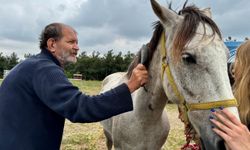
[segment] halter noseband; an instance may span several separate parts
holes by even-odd
[[[165,72],[166,73],[168,81],[172,88],[174,93],[176,96],[180,101],[179,105],[178,103],[179,112],[182,113],[179,117],[184,122],[186,131],[187,133],[187,129],[189,133],[192,129],[193,128],[189,120],[187,113],[188,111],[199,110],[209,110],[213,108],[224,107],[236,107],[238,106],[237,101],[236,99],[227,99],[216,101],[211,102],[193,103],[186,103],[186,102],[183,96],[179,91],[173,77],[170,69],[169,62],[167,55],[167,51],[165,45],[165,32],[163,32],[160,40],[161,48],[160,46],[161,52],[162,61],[161,78],[163,83],[164,73]],[[195,135],[195,133],[192,138],[192,139],[187,140],[187,146],[191,140],[193,140],[198,143],[199,143],[199,141]],[[165,92],[167,96],[169,95],[166,90]],[[187,135],[186,133],[186,139],[187,137],[188,139]]]

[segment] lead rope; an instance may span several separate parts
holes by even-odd
[[[190,123],[185,121],[185,116],[186,118],[185,114],[180,106],[179,104],[178,106],[179,114],[179,118],[184,124],[184,131],[186,143],[181,147],[181,150],[201,150],[200,143],[198,135],[195,131],[193,127]],[[192,139],[195,143],[191,143]]]

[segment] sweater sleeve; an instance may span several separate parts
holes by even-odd
[[[82,93],[77,87],[73,86],[71,82],[65,76],[63,71],[60,67],[53,64],[49,64],[41,65],[35,69],[35,75],[32,82],[35,92],[41,101],[50,109],[73,122],[94,122],[103,120],[118,114],[133,110],[133,105],[131,95],[129,90],[126,84],[122,84],[102,94],[94,96],[89,96]]]

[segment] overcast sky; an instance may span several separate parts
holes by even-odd
[[[5,55],[9,55],[13,52],[17,53],[19,58],[28,53],[35,54],[39,52],[38,39],[42,29],[48,24],[54,22],[61,22],[70,25],[77,30],[79,40],[80,52],[86,51],[90,53],[95,50],[104,53],[112,49],[116,52],[122,51],[124,55],[127,51],[136,52],[142,45],[150,40],[152,33],[152,23],[158,20],[151,9],[150,0],[0,0],[0,51]],[[237,1],[233,0],[189,0],[189,4],[194,4],[201,8],[211,7],[213,18],[221,30],[224,37],[225,38],[232,35],[233,39],[242,40],[246,37],[250,37],[250,23],[248,15],[250,14],[250,0],[241,0]],[[173,9],[179,10],[182,6],[185,0],[173,0]],[[158,0],[161,4],[166,6],[168,1],[166,0]]]

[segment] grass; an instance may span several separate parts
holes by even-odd
[[[61,146],[61,150],[106,150],[105,139],[105,138],[103,134],[102,128],[99,123],[87,123],[83,124],[77,123],[72,123],[66,119],[63,137]],[[178,118],[178,112],[177,108],[175,104],[167,104],[166,107],[166,111],[168,112],[168,116],[170,123],[171,128],[170,131],[168,138],[163,148],[163,150],[179,150],[184,143],[185,143],[184,134],[183,124]],[[101,88],[101,82],[99,81],[89,81],[75,80],[71,80],[71,82],[86,94],[91,95],[93,95],[98,94]],[[1,78],[0,81],[0,85],[2,81],[2,79]]]
[[[105,138],[102,132],[102,127],[98,124],[100,123],[87,123],[83,124],[79,123],[71,123],[70,121],[66,120],[65,125],[63,139],[62,141],[61,150],[100,150],[105,149]],[[71,80],[72,83],[80,89],[84,93],[89,95],[93,95],[98,94],[101,88],[101,82],[99,81],[95,81],[75,80]]]
[[[105,139],[104,135],[103,134],[102,128],[99,123],[90,123],[86,124],[72,123],[67,120],[66,120],[63,138],[61,148],[61,150],[106,150]],[[184,134],[183,124],[178,118],[178,112],[177,108],[175,104],[168,104],[166,107],[166,111],[168,112],[168,116],[170,121],[171,129],[167,140],[163,148],[163,150],[175,150],[180,149],[183,144],[185,143]],[[86,81],[72,80],[72,83],[77,86],[78,86],[80,90],[84,91],[84,93],[92,95],[98,94],[100,90],[101,85],[101,81]]]
[[[85,94],[92,95],[98,94],[101,89],[101,81],[97,81],[93,80],[94,81],[78,80],[70,80],[74,85],[78,87],[81,91],[85,93]]]

